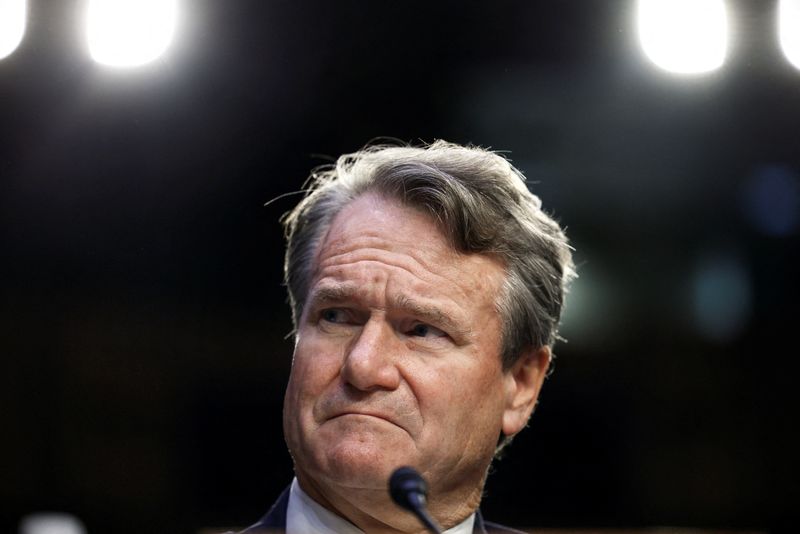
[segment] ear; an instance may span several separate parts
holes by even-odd
[[[527,350],[504,375],[505,384],[506,402],[503,417],[503,435],[512,436],[524,428],[534,408],[550,364],[551,356],[550,347],[546,346],[538,349]]]

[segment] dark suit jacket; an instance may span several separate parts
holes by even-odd
[[[287,487],[276,502],[269,510],[266,515],[255,524],[238,534],[257,534],[280,533],[285,531],[290,490],[291,489]],[[484,520],[479,509],[476,514],[473,530],[473,534],[523,534],[522,532],[497,524],[490,522]]]

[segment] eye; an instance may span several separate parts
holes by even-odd
[[[408,335],[418,337],[429,338],[433,338],[446,337],[447,333],[437,328],[427,324],[423,323],[416,323],[411,329],[408,333]]]
[[[347,321],[347,316],[342,309],[335,308],[330,308],[320,311],[320,320],[331,323],[343,323]]]

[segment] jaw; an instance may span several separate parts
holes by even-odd
[[[414,440],[403,428],[379,417],[360,415],[344,415],[329,419],[295,441],[303,448],[299,456],[305,459],[303,468],[316,479],[323,481],[326,485],[355,490],[372,490],[385,492],[391,472],[401,465],[418,464],[418,452]]]

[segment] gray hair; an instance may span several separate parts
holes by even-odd
[[[335,164],[319,167],[312,171],[304,199],[282,218],[287,242],[284,272],[295,329],[300,321],[310,285],[318,248],[335,216],[349,203],[365,193],[378,193],[430,214],[458,252],[485,254],[499,259],[506,266],[507,276],[503,290],[496,303],[503,325],[501,354],[504,369],[509,369],[525,349],[552,346],[555,341],[566,289],[574,273],[570,247],[560,226],[542,210],[540,199],[528,190],[524,176],[502,156],[478,147],[457,145],[440,140],[423,147],[377,145],[340,157]]]

